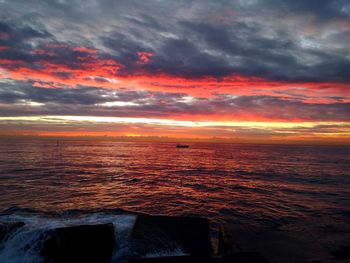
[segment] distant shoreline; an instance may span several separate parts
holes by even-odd
[[[308,140],[262,140],[257,139],[252,141],[251,139],[233,138],[215,138],[217,137],[209,138],[180,138],[160,136],[50,136],[28,135],[0,135],[0,140],[29,140],[70,141],[105,141],[128,142],[152,142],[175,143],[183,142],[190,143],[209,143],[232,144],[243,144],[278,145],[293,145],[316,146],[342,146],[346,147],[350,146],[350,141],[341,141],[333,139],[331,140],[316,140],[312,139]]]

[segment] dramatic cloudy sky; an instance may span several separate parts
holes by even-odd
[[[219,137],[242,139],[291,140],[299,139],[333,141],[350,141],[350,0],[260,0],[198,1],[64,0],[48,1],[21,0],[0,0],[0,135],[145,135],[206,138]]]

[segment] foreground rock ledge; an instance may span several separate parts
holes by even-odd
[[[257,253],[253,251],[236,251],[230,246],[234,243],[230,238],[230,233],[222,233],[219,245],[219,254],[214,254],[210,236],[209,222],[206,218],[139,215],[136,220],[130,235],[125,239],[129,252],[122,259],[130,263],[169,263],[186,262],[237,263],[266,263],[266,260]],[[47,237],[42,247],[41,254],[47,262],[54,263],[104,263],[111,262],[112,258],[113,250],[118,244],[115,244],[115,230],[113,224],[107,224],[74,226],[55,229],[47,233]]]
[[[78,262],[87,262],[85,263],[99,262],[103,263],[112,261],[111,259],[115,242],[115,232],[113,223],[107,224],[74,226],[55,229],[52,232],[50,237],[44,243],[41,253],[43,257],[50,260],[50,262],[65,262],[69,263]]]
[[[213,252],[209,230],[209,224],[208,220],[204,218],[184,217],[152,216],[142,215],[137,218],[131,237],[132,249],[136,257],[146,257],[154,253],[163,254],[182,254],[196,256],[210,256]]]

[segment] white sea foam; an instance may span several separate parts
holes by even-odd
[[[181,247],[175,247],[177,248],[166,250],[161,250],[148,253],[142,257],[147,258],[151,258],[164,257],[179,256],[183,256],[188,255],[190,254],[186,254]]]
[[[98,213],[93,213],[72,217],[67,216],[57,217],[53,217],[38,215],[25,215],[17,214],[2,216],[0,217],[0,221],[11,222],[16,222],[20,221],[25,223],[25,226],[14,231],[0,247],[0,262],[13,263],[38,263],[43,262],[43,258],[40,255],[40,248],[48,236],[49,230],[61,227],[79,225],[113,223],[116,231],[116,246],[113,253],[113,262],[119,261],[127,256],[129,252],[128,238],[136,218],[136,216],[128,214],[124,215],[117,215]]]

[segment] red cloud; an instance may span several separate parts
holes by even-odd
[[[139,51],[141,52],[137,52],[138,58],[139,56],[139,61],[135,62],[138,64],[146,64],[150,62],[151,58],[154,54],[155,53],[149,52],[143,52]]]
[[[123,88],[166,92],[171,93],[183,93],[193,97],[212,97],[222,94],[230,94],[234,96],[270,96],[298,100],[309,103],[334,103],[337,98],[344,102],[350,102],[350,85],[346,83],[328,82],[294,82],[272,81],[256,77],[248,77],[235,74],[219,79],[212,77],[190,78],[175,76],[163,73],[151,74],[141,70],[136,70],[132,74],[126,75],[120,72],[122,65],[114,60],[102,58],[97,50],[84,47],[71,47],[61,44],[52,44],[33,51],[40,59],[30,64],[22,60],[0,59],[1,67],[0,78],[10,78],[18,80],[32,80],[37,82],[36,86],[49,87],[72,86],[82,85],[116,89]],[[73,52],[72,61],[62,62],[57,54],[60,49],[66,49]],[[147,64],[154,53],[148,52],[136,52],[140,59],[137,64]],[[44,57],[50,55],[50,60]]]
[[[76,51],[88,53],[93,54],[97,54],[97,50],[95,49],[84,47],[77,47],[72,49],[75,51]]]
[[[0,32],[0,38],[6,38],[10,37],[10,34],[6,33],[4,33]]]
[[[6,46],[0,45],[0,51],[2,51],[7,49],[10,47]]]

